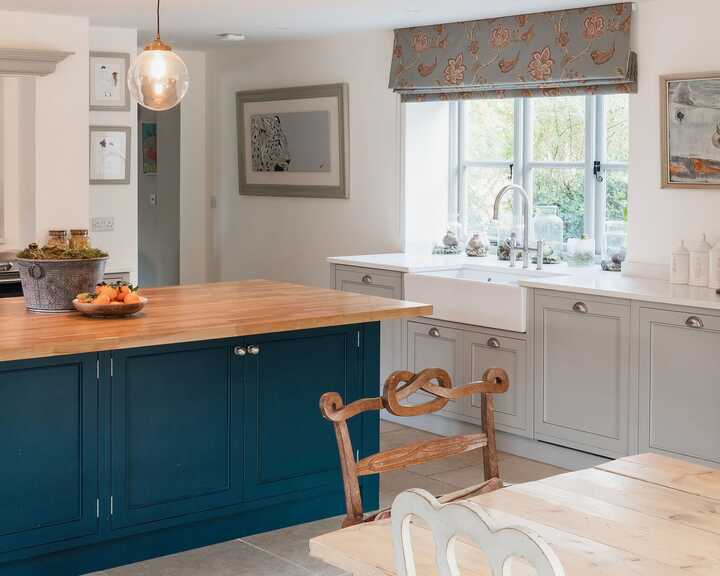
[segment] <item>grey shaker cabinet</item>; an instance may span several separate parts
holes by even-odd
[[[482,380],[483,373],[489,368],[502,368],[509,374],[510,388],[506,393],[493,396],[496,429],[522,435],[530,435],[531,429],[528,412],[526,377],[527,370],[526,351],[526,341],[490,333],[473,332],[467,331],[464,336],[465,373],[467,382]],[[478,395],[470,398],[464,414],[466,420],[478,424],[482,423],[481,412],[481,399]]]
[[[534,427],[536,439],[604,456],[615,458],[627,455],[630,450],[629,419],[630,391],[630,347],[631,307],[626,301],[583,297],[578,294],[554,294],[537,291],[535,299],[535,412]]]
[[[350,266],[334,265],[334,287],[338,290],[388,298],[395,299],[402,299],[403,295],[402,280],[403,273]],[[402,358],[402,320],[390,320],[381,322],[381,332],[380,389],[384,383],[387,377],[394,371],[405,368]]]
[[[639,447],[641,452],[653,451],[676,457],[685,456],[716,465],[720,463],[720,333],[720,316],[683,309],[656,309],[643,306],[640,310],[639,382]]]

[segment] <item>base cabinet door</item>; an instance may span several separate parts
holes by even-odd
[[[242,433],[243,395],[239,376],[231,346],[227,341],[209,342],[125,350],[113,353],[112,392],[111,396],[112,528],[117,529],[213,509],[240,502],[242,498]]]
[[[537,294],[535,304],[535,437],[545,441],[608,457],[620,457],[629,454],[630,338],[630,307],[624,303],[614,303],[604,300],[582,299],[575,295],[556,295]]]
[[[502,368],[507,372],[510,384],[509,390],[503,394],[493,395],[493,400],[496,429],[516,434],[528,435],[531,431],[528,419],[526,345],[526,341],[497,335],[472,332],[466,332],[464,337],[466,372],[468,382],[481,380],[485,371],[490,368]],[[481,396],[477,395],[470,398],[465,415],[473,422],[481,424]]]
[[[96,505],[98,493],[98,382],[96,371],[97,354],[87,354],[28,361],[5,362],[0,365],[0,454],[3,460],[0,469],[0,554],[40,545],[92,535],[98,532]]]
[[[412,372],[417,373],[428,368],[440,368],[448,372],[452,380],[453,386],[459,386],[465,383],[463,364],[463,331],[428,323],[410,321],[407,323],[408,369]],[[468,397],[457,401],[450,401],[440,413],[450,415],[467,414],[469,403]],[[422,403],[436,398],[423,392],[418,392],[408,399],[412,403]]]
[[[716,466],[720,463],[720,419],[718,415],[720,405],[720,317],[689,312],[640,308],[640,330],[639,445],[640,451],[654,451],[677,457],[681,456],[699,459]]]
[[[346,266],[335,266],[335,289],[343,291],[395,299],[402,299],[402,274],[398,272],[385,271]],[[386,379],[392,372],[406,368],[402,361],[402,320],[381,321],[380,388],[381,389]]]
[[[321,417],[318,400],[325,392],[338,392],[346,404],[359,397],[361,384],[359,362],[362,351],[362,330],[351,326],[250,337],[246,338],[248,354],[245,359],[245,434],[246,442],[244,486],[244,498],[251,500],[318,489],[342,490],[337,444],[332,425]],[[359,432],[362,417],[355,417],[349,423],[354,447],[362,451]]]

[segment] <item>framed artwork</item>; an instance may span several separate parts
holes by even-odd
[[[344,84],[327,85],[243,92],[237,92],[239,191],[240,195],[339,198],[348,198],[348,87]]]
[[[125,111],[130,110],[130,97],[127,85],[127,77],[130,61],[130,54],[107,52],[90,52],[90,110],[105,111]]]
[[[158,127],[157,122],[151,121],[143,121],[141,124],[142,148],[143,175],[156,175],[158,168]]]
[[[664,76],[660,78],[662,143],[662,188],[720,188],[720,73],[707,73]]]
[[[90,185],[130,184],[130,151],[131,127],[99,126],[90,126]]]

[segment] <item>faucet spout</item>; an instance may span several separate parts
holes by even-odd
[[[502,200],[508,192],[518,192],[522,200],[523,228],[523,268],[526,269],[529,267],[529,198],[527,193],[522,186],[515,184],[511,184],[502,188],[496,197],[493,210],[493,219],[498,220]]]

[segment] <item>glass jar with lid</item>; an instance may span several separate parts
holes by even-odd
[[[48,233],[49,239],[48,237],[47,246],[52,248],[52,247],[64,249],[67,249],[69,246],[66,230],[49,230]]]
[[[74,250],[82,250],[86,249],[90,247],[89,234],[87,229],[73,229],[70,231],[71,235],[69,243],[69,247]]]
[[[550,246],[555,254],[561,254],[564,241],[564,224],[562,219],[559,215],[559,207],[552,205],[546,206],[537,206],[535,210],[534,227],[535,239],[544,241],[545,246]]]

